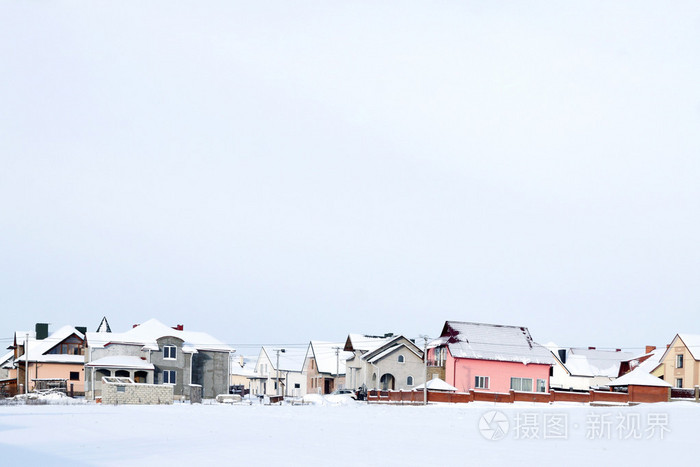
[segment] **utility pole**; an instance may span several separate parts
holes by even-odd
[[[277,395],[279,396],[281,391],[279,373],[279,356],[280,352],[284,353],[287,351],[284,349],[274,349],[276,353],[276,375],[277,385],[276,383],[277,389]]]
[[[24,348],[25,356],[25,387],[24,391],[26,395],[28,392],[28,370],[29,358],[28,349],[29,335],[27,332],[25,335],[25,344]]]
[[[336,381],[338,380],[339,376],[339,355],[340,347],[332,347],[335,349],[336,357]],[[338,389],[334,387],[334,391],[336,389]]]
[[[427,357],[427,349],[428,335],[420,335],[424,340],[424,352],[423,356],[424,364],[424,405],[427,405],[427,385],[428,381],[427,378],[428,374]]]

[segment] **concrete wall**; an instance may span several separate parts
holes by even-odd
[[[416,386],[424,383],[425,375],[424,365],[422,359],[405,347],[400,348],[386,355],[373,366],[368,364],[368,369],[373,368],[377,370],[378,378],[377,376],[376,384],[368,385],[369,388],[378,388],[381,384],[380,382],[383,375],[390,374],[394,376],[395,382],[394,390],[409,390]],[[413,376],[413,384],[408,386],[407,382],[407,376]],[[399,354],[404,357],[404,363],[398,361]]]
[[[173,404],[173,386],[169,385],[129,384],[123,384],[110,383],[103,384],[102,393],[102,404]]]
[[[202,385],[202,397],[206,399],[212,399],[221,394],[228,394],[229,352],[198,351],[200,352],[193,354],[192,383]]]

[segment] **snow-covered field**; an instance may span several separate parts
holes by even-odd
[[[0,457],[2,465],[147,465],[268,465],[305,466],[354,465],[398,465],[421,466],[447,465],[648,465],[678,460],[692,461],[700,419],[700,405],[682,402],[642,405],[631,407],[591,407],[579,405],[488,404],[411,406],[368,405],[364,403],[328,401],[316,397],[315,404],[302,406],[228,405],[219,404],[154,406],[58,405],[0,406]]]

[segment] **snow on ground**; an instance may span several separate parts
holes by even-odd
[[[348,400],[323,402],[315,399],[311,405],[295,405],[178,404],[166,406],[52,405],[0,406],[0,457],[3,465],[20,465],[29,460],[35,465],[184,465],[264,465],[345,466],[368,465],[410,466],[459,465],[613,465],[649,465],[662,451],[665,462],[691,455],[687,447],[696,442],[700,405],[687,402],[652,404],[629,407],[592,407],[576,404],[499,404],[483,403],[419,406],[369,405]]]

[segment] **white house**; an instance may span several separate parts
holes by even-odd
[[[252,383],[251,388],[252,393],[259,395],[283,395],[287,397],[298,397],[307,393],[307,377],[302,371],[306,354],[306,349],[292,348],[276,348],[263,346],[256,362],[254,375],[250,377]],[[279,360],[279,372],[277,364]]]
[[[546,346],[552,353],[555,361],[550,378],[550,388],[562,390],[586,390],[606,385],[619,376],[621,364],[634,358],[634,354],[620,350],[601,350],[594,347],[584,348],[561,348],[552,343]]]

